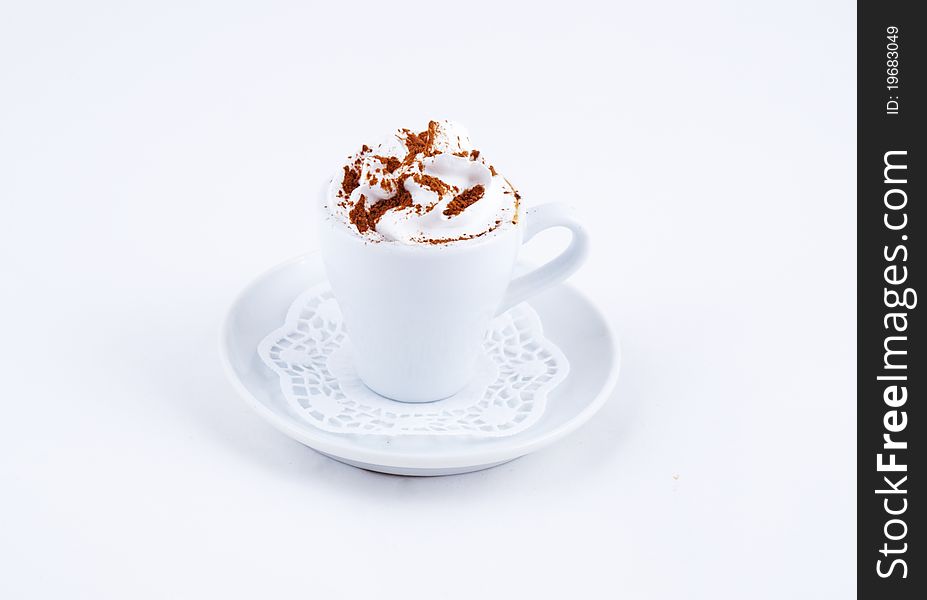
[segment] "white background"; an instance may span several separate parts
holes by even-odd
[[[504,3],[470,2],[185,3],[5,3],[0,12],[0,230],[0,596],[7,598],[823,598],[848,598],[855,590],[855,5],[846,2]],[[468,126],[478,147],[520,188],[528,204],[568,199],[583,210],[595,242],[592,258],[572,282],[601,304],[621,337],[625,353],[619,387],[601,413],[575,434],[544,451],[489,471],[448,478],[410,479],[368,473],[333,462],[288,439],[252,414],[221,375],[216,336],[224,310],[240,288],[271,264],[316,248],[310,205],[343,156],[398,126],[419,127],[432,117],[454,118]],[[525,249],[530,260],[551,256],[566,240],[552,231]]]

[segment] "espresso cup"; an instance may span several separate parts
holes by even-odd
[[[408,244],[368,241],[324,211],[321,221],[321,253],[333,293],[341,309],[356,372],[365,385],[382,396],[399,401],[419,403],[448,398],[464,388],[473,377],[484,335],[492,318],[533,295],[565,279],[583,264],[588,252],[588,234],[569,206],[556,202],[525,209],[520,207],[516,223],[490,232],[477,238],[444,244]],[[569,246],[552,261],[513,279],[513,273],[520,246],[542,230],[554,227],[566,227],[573,233]]]

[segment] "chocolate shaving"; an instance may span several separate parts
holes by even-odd
[[[474,160],[478,159],[480,155],[480,151],[475,149],[470,152],[470,160]]]
[[[445,216],[456,216],[483,197],[485,190],[482,185],[477,185],[466,190],[452,199],[443,212]]]

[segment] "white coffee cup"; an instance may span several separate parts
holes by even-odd
[[[567,278],[584,262],[588,251],[588,234],[566,204],[554,203],[520,210],[516,224],[468,241],[437,245],[368,241],[325,212],[321,220],[322,255],[332,290],[340,306],[353,354],[354,366],[360,379],[372,390],[385,397],[404,402],[429,402],[449,397],[464,388],[471,379],[490,320],[525,299]],[[572,241],[565,251],[546,264],[512,280],[518,249],[540,231],[552,227],[566,227],[572,231]]]

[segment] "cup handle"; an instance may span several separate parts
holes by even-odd
[[[547,263],[511,281],[499,309],[496,314],[500,314],[533,295],[564,280],[580,267],[588,255],[589,237],[585,228],[577,218],[573,208],[563,203],[549,203],[527,209],[525,217],[526,221],[523,243],[530,241],[540,231],[553,227],[566,227],[572,232],[572,238],[570,244],[562,253]]]

